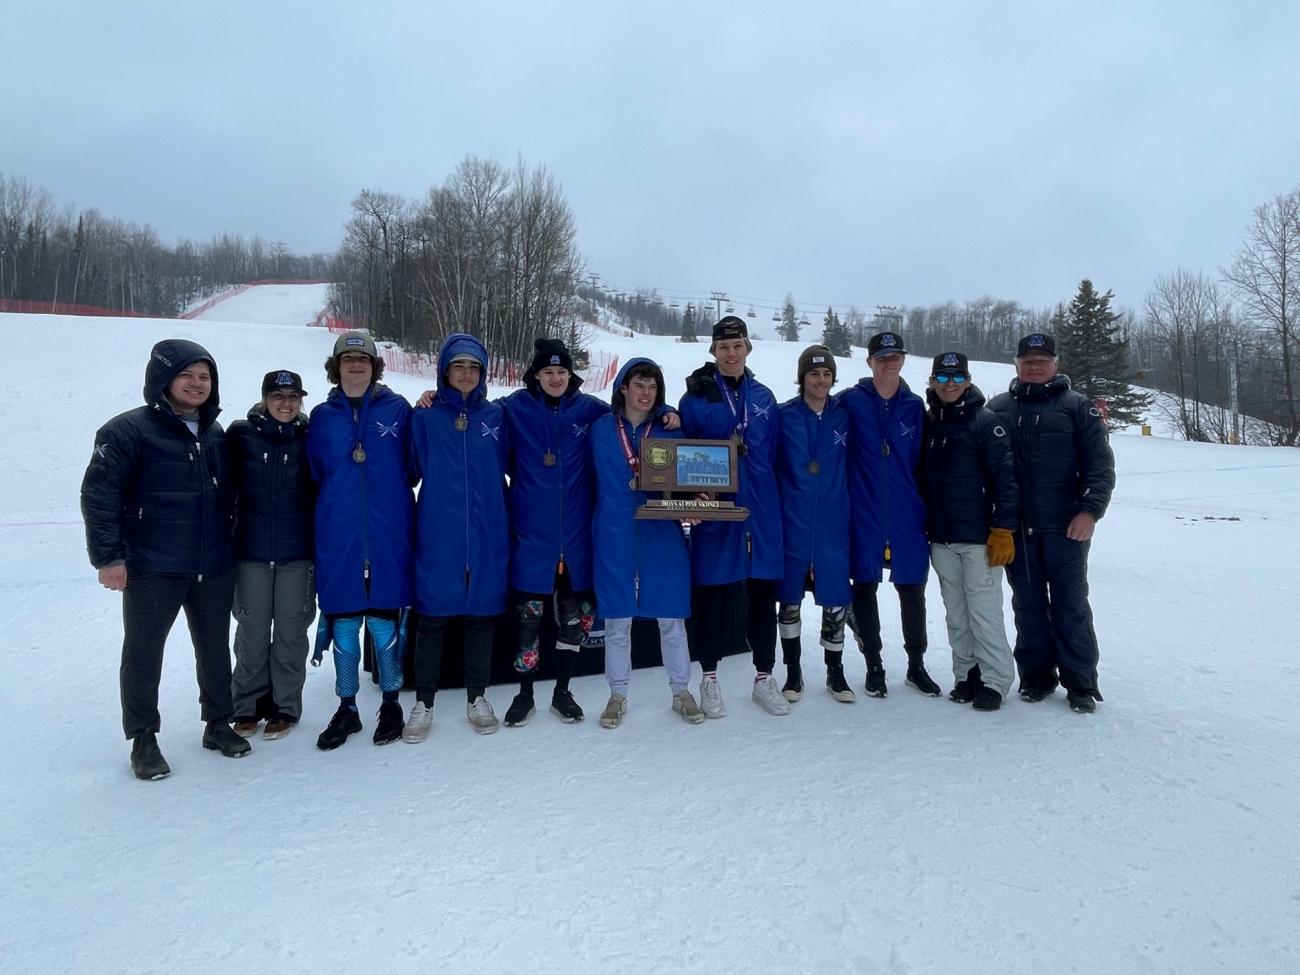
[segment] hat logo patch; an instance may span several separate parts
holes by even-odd
[[[357,337],[352,337],[345,339],[344,345],[350,348],[359,347],[364,347],[365,343],[364,339]]]
[[[282,371],[277,374],[275,382],[279,386],[291,386],[295,384],[290,373],[286,371]]]
[[[826,362],[826,358],[823,356],[814,356],[811,360],[813,364],[820,364]]]
[[[557,366],[561,364],[561,360],[559,355],[551,355],[549,362],[551,366]]]
[[[959,361],[956,354],[950,353],[945,355],[942,361],[943,365],[948,366],[955,366],[959,364]]]
[[[895,338],[892,334],[884,334],[881,339],[881,347],[893,347],[897,344]]]
[[[1040,334],[1034,334],[1029,337],[1027,343],[1028,347],[1033,348],[1041,348],[1045,346],[1045,337]]]

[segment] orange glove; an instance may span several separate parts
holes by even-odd
[[[1014,558],[1015,554],[1014,535],[1010,530],[999,528],[992,528],[986,543],[988,566],[995,567],[1007,566]]]

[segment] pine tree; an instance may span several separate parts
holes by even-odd
[[[1084,279],[1067,312],[1059,306],[1051,321],[1057,337],[1060,371],[1070,377],[1072,387],[1105,410],[1108,427],[1113,429],[1140,423],[1150,397],[1134,390],[1126,380],[1128,341],[1119,323],[1121,316],[1110,309],[1113,291],[1100,296],[1089,279]]]
[[[696,324],[696,316],[693,304],[687,304],[681,322],[680,341],[693,343],[698,341],[698,336]]]
[[[797,310],[791,294],[787,294],[782,308],[782,320],[777,330],[780,335],[785,341],[798,342],[800,329]]]
[[[848,330],[842,323],[838,315],[833,309],[828,307],[823,324],[823,331],[821,341],[834,356],[848,357],[851,353],[850,335]]]

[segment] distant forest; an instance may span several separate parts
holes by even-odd
[[[621,294],[601,288],[583,266],[574,219],[557,180],[544,169],[468,157],[418,201],[367,188],[354,199],[337,254],[293,255],[283,243],[228,234],[166,246],[150,227],[55,203],[49,193],[20,177],[0,175],[0,310],[66,311],[79,304],[125,313],[170,316],[224,287],[262,279],[332,280],[331,307],[338,317],[415,351],[434,352],[449,332],[461,329],[480,336],[494,353],[523,363],[538,335],[557,336],[578,348],[586,343],[599,305],[614,311],[629,328],[653,334],[706,337],[724,301],[663,299],[654,288]],[[1120,379],[1171,394],[1156,402],[1188,440],[1296,445],[1300,440],[1300,406],[1296,385],[1297,329],[1300,325],[1300,188],[1257,206],[1239,248],[1214,272],[1178,268],[1158,277],[1147,294],[1116,303],[1118,332],[1128,350]],[[788,294],[780,311],[767,317],[739,304],[756,335],[796,342],[826,341],[836,352],[864,344],[871,333],[886,328],[901,332],[917,356],[958,348],[977,360],[1008,361],[1021,334],[1058,330],[1071,296],[1051,308],[1029,308],[1012,299],[988,297],[932,305],[814,310],[811,321]]]
[[[331,258],[323,253],[305,257],[292,254],[283,243],[223,233],[201,244],[184,239],[171,246],[162,243],[152,227],[102,215],[96,210],[57,206],[49,193],[23,178],[0,176],[0,297],[9,307],[55,312],[72,310],[72,306],[87,306],[131,314],[174,316],[191,304],[227,286],[265,279],[324,279],[329,277]]]

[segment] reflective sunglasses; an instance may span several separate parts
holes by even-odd
[[[933,381],[942,385],[951,383],[954,384],[960,384],[966,382],[969,378],[967,374],[963,372],[955,372],[951,373],[938,373],[932,376]]]

